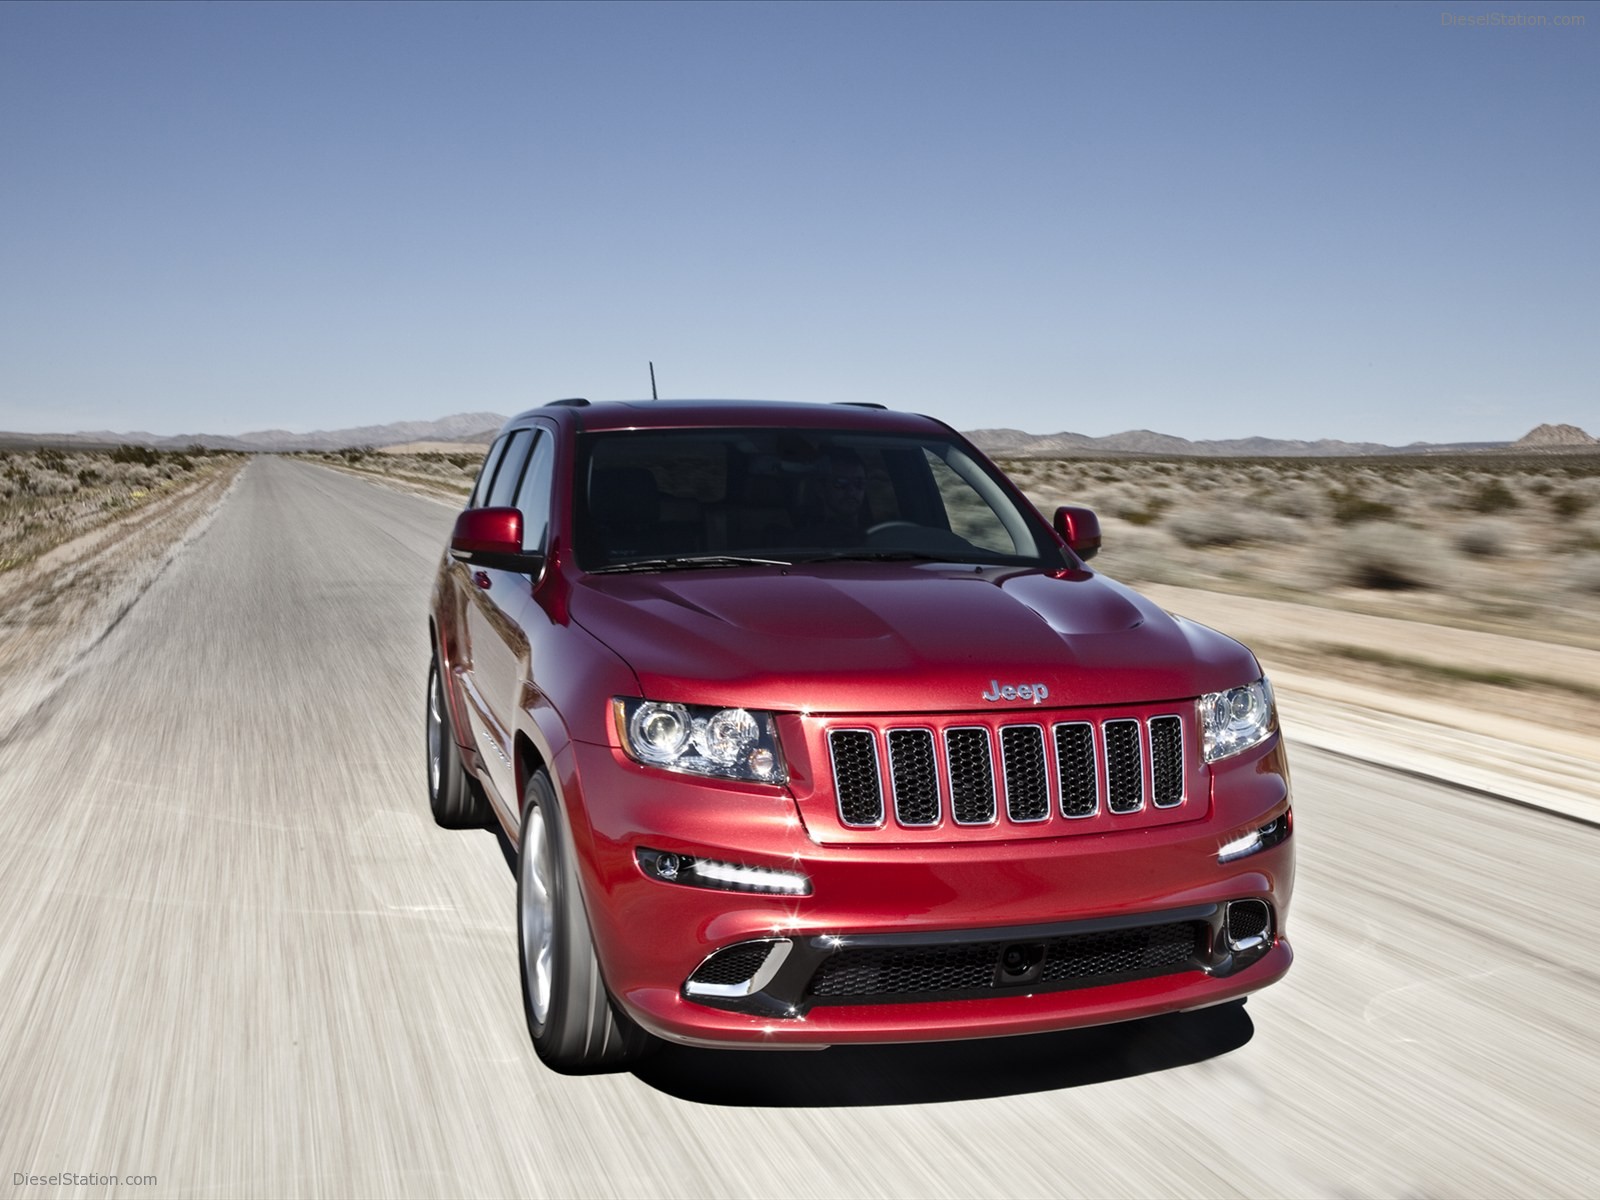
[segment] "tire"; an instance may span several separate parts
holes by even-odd
[[[488,814],[484,799],[468,778],[454,736],[437,655],[435,653],[430,668],[426,706],[426,766],[430,807],[437,825],[451,829],[481,828],[487,824]]]
[[[622,1070],[639,1060],[653,1047],[653,1039],[619,1011],[609,996],[600,973],[577,880],[570,832],[557,804],[548,777],[541,770],[528,777],[518,857],[518,943],[525,1014],[535,1050],[546,1065],[563,1074],[586,1074]]]

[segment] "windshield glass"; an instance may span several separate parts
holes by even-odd
[[[576,556],[583,570],[665,569],[838,559],[906,559],[1060,567],[1061,553],[1042,523],[1016,506],[1000,483],[960,446],[946,439],[814,429],[757,429],[613,430],[581,435],[576,477]]]

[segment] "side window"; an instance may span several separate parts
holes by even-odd
[[[1006,528],[990,503],[973,486],[946,462],[929,454],[928,465],[942,498],[951,529],[976,547],[1004,555],[1024,553],[1022,545]]]
[[[485,499],[500,459],[504,453],[508,438],[502,437],[494,442],[484,460],[472,493],[468,501],[467,507],[472,508],[483,507],[486,503]]]
[[[541,434],[533,447],[516,496],[515,505],[523,514],[523,550],[533,552],[542,551],[546,545],[552,498],[554,455],[554,439],[547,434]]]
[[[502,507],[511,505],[517,493],[517,488],[533,437],[532,430],[522,429],[512,433],[488,493],[487,507]]]

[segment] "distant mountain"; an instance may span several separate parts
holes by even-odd
[[[1325,457],[1434,453],[1505,449],[1509,443],[1499,442],[1438,444],[1418,442],[1402,447],[1373,443],[1351,443],[1328,439],[1305,441],[1256,437],[1237,439],[1196,441],[1141,429],[1099,437],[1068,432],[1039,435],[1009,428],[972,430],[967,436],[989,455],[1036,457],[1112,454],[1168,456]]]
[[[365,446],[380,447],[416,442],[456,442],[483,446],[490,442],[508,418],[493,412],[455,414],[433,421],[409,421],[299,434],[284,430],[264,430],[237,435],[189,434],[161,437],[144,432],[120,433],[101,431],[59,435],[0,434],[0,442],[10,445],[50,445],[89,448],[112,447],[123,443],[147,445],[159,449],[182,449],[196,443],[210,449],[252,452],[276,452],[328,450]]]
[[[1323,439],[1315,441],[1251,438],[1196,441],[1146,430],[1133,430],[1098,438],[1076,433],[1033,434],[1010,428],[979,429],[967,435],[990,455],[1025,457],[1110,455],[1290,457],[1320,457],[1450,453],[1503,450],[1559,451],[1598,447],[1600,441],[1575,426],[1541,424],[1516,442],[1416,443],[1401,447]],[[379,448],[417,443],[455,443],[483,448],[492,440],[507,418],[492,412],[475,412],[451,415],[432,421],[405,421],[299,434],[284,430],[264,430],[234,436],[203,434],[159,436],[145,432],[119,433],[104,431],[56,435],[0,434],[0,446],[20,448],[47,445],[88,449],[112,447],[123,443],[142,444],[161,449],[180,449],[197,443],[208,448],[252,452],[316,451],[365,446]]]
[[[1600,440],[1590,435],[1581,428],[1568,424],[1540,424],[1513,444],[1517,448],[1546,448],[1600,445]]]

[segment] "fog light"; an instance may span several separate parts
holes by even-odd
[[[811,883],[804,873],[741,864],[641,848],[636,851],[636,859],[645,874],[660,881],[719,890],[781,895],[806,896],[812,893]]]
[[[1288,835],[1292,827],[1292,816],[1290,810],[1262,826],[1228,842],[1219,848],[1217,857],[1219,864],[1238,860],[1281,843]]]

